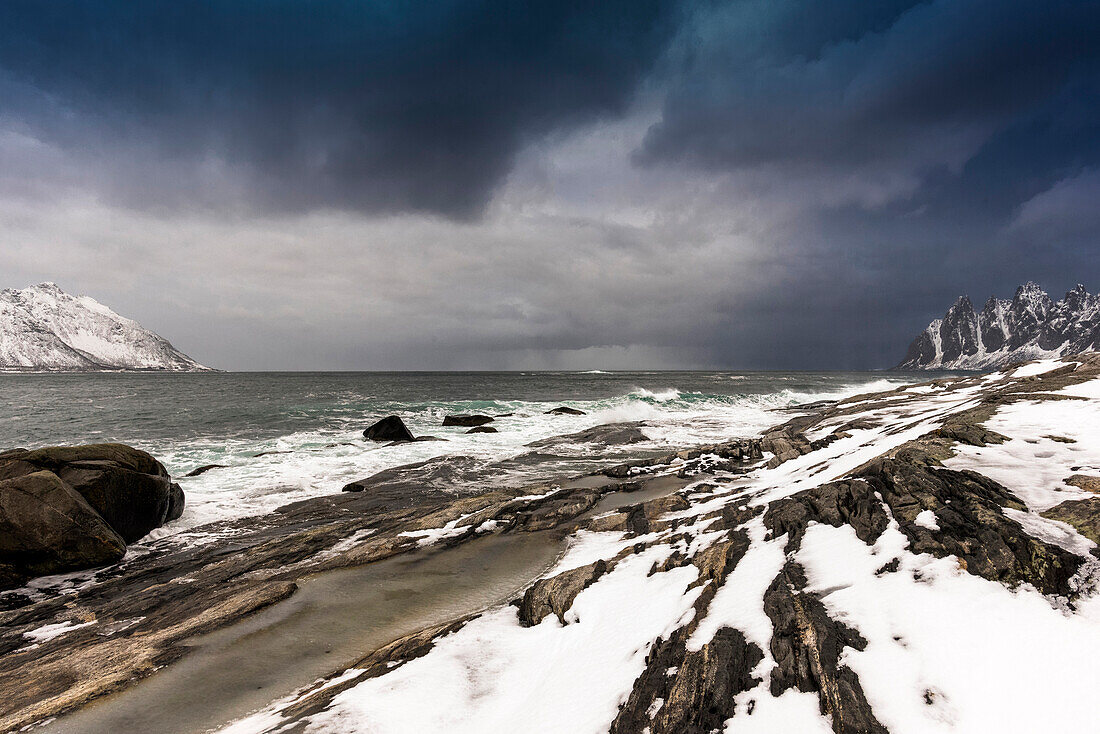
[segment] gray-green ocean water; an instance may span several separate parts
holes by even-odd
[[[451,461],[486,465],[515,457],[508,470],[485,481],[517,486],[574,471],[585,471],[641,453],[754,434],[789,417],[784,410],[805,403],[883,389],[923,379],[928,375],[895,373],[779,372],[535,372],[527,373],[422,373],[0,374],[0,448],[111,441],[127,443],[153,453],[176,478],[206,463],[226,465],[193,478],[180,479],[189,500],[183,517],[154,536],[184,531],[212,521],[263,513],[291,501],[338,491],[345,484],[391,467],[432,459],[435,466]],[[647,440],[619,448],[561,438],[532,451],[527,444],[605,424],[638,421]],[[415,435],[435,435],[447,441],[387,446],[363,440],[362,429],[389,413],[400,415]],[[496,434],[466,434],[465,429],[441,427],[445,414],[471,412],[514,415],[495,421]],[[584,410],[584,416],[546,415],[546,411],[561,404]]]

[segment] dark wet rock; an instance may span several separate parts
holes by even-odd
[[[0,461],[0,477],[11,477],[37,470],[50,470],[67,485],[84,497],[89,504],[127,543],[136,541],[180,514],[183,508],[183,494],[178,485],[174,485],[163,465],[148,453],[120,444],[93,444],[67,447],[49,447],[12,455]]]
[[[763,652],[754,644],[748,642],[740,631],[725,627],[718,630],[710,641],[697,651],[687,651],[677,670],[663,706],[655,714],[651,730],[654,734],[664,733],[695,732],[701,734],[721,729],[723,722],[735,714],[735,696],[756,686],[759,680],[752,675],[752,670],[763,659]]]
[[[416,439],[398,416],[392,415],[378,421],[363,431],[364,438],[374,441],[410,442]]]
[[[484,461],[464,456],[441,456],[384,470],[364,479],[349,483],[343,487],[342,492],[361,492],[366,490],[374,493],[383,492],[396,495],[403,493],[414,493],[426,489],[447,490],[461,484],[479,481],[491,476],[491,470]]]
[[[1044,517],[1067,523],[1072,526],[1082,535],[1100,545],[1100,498],[1089,498],[1066,501],[1040,514]],[[1098,549],[1094,549],[1096,555]]]
[[[478,426],[466,431],[467,434],[486,433],[496,433],[499,431],[495,428],[490,426]]]
[[[16,459],[53,471],[78,462],[109,462],[125,469],[144,474],[167,477],[167,472],[161,463],[148,453],[123,444],[114,443],[48,447],[28,451],[20,455],[12,454],[4,458],[8,460]]]
[[[184,478],[189,478],[199,476],[207,472],[215,469],[226,468],[225,465],[215,464],[207,464],[199,467],[183,475]]]
[[[442,425],[445,427],[449,426],[470,427],[478,427],[493,422],[494,418],[490,416],[476,414],[474,415],[449,415],[444,418]]]
[[[1025,511],[1025,504],[1004,486],[976,472],[952,470],[937,466],[927,454],[915,449],[903,449],[892,458],[884,458],[871,463],[860,474],[884,499],[909,542],[913,553],[929,553],[937,557],[956,555],[969,573],[1012,586],[1028,582],[1044,593],[1070,595],[1073,591],[1069,582],[1083,560],[1068,551],[1035,538],[1003,512],[1004,507]],[[934,512],[939,529],[933,530],[915,523],[916,516],[925,509]]]
[[[0,481],[0,562],[8,568],[8,583],[18,582],[21,578],[60,573],[112,564],[124,557],[126,547],[124,540],[88,503],[82,496],[51,472],[43,470]]]
[[[647,666],[610,728],[611,734],[635,734],[646,730],[654,734],[709,734],[723,729],[724,722],[735,715],[737,695],[756,686],[759,682],[750,672],[764,658],[760,648],[746,640],[740,631],[725,627],[718,630],[711,641],[697,651],[686,651],[687,628],[680,628],[666,640],[658,640],[647,657]],[[654,714],[650,715],[658,698],[663,702]]]
[[[530,532],[554,528],[574,518],[592,508],[601,496],[599,490],[587,488],[572,488],[562,490],[538,499],[517,501],[506,506],[493,518],[511,527]]]
[[[177,483],[171,483],[170,488],[169,503],[164,522],[167,523],[175,520],[181,517],[185,508],[185,496],[181,486]]]
[[[639,422],[631,422],[599,425],[579,432],[546,438],[525,444],[529,447],[536,448],[548,447],[563,444],[593,443],[609,446],[628,445],[649,440],[640,428],[646,424]]]
[[[597,580],[608,571],[607,561],[600,560],[591,564],[566,571],[549,578],[539,580],[526,591],[519,605],[519,619],[522,626],[532,626],[538,624],[549,614],[556,615],[560,623],[565,624],[565,613],[569,610],[578,594]]]
[[[78,462],[58,470],[58,476],[87,499],[89,503],[127,543],[135,542],[169,520],[170,511],[175,509],[177,518],[183,511],[182,491],[166,477],[132,471],[114,466],[107,462]]]
[[[566,406],[562,406],[546,411],[546,414],[565,415],[585,415],[585,412],[577,409]]]
[[[773,456],[767,463],[767,468],[774,468],[785,462],[798,457],[811,451],[821,446],[812,446],[802,433],[788,425],[766,432],[760,444],[762,450],[771,452]]]
[[[801,567],[789,561],[765,593],[763,609],[774,625],[770,649],[776,665],[771,674],[770,689],[773,696],[779,696],[789,689],[817,693],[821,712],[831,717],[833,730],[838,733],[867,734],[886,734],[887,730],[876,718],[863,692],[857,674],[839,661],[846,647],[859,651],[866,649],[867,642],[858,632],[831,618],[818,597],[805,591],[806,581]]]
[[[276,455],[289,454],[294,453],[290,450],[271,450],[257,453],[252,455],[252,458],[259,458],[271,455]]]
[[[874,542],[887,527],[889,519],[880,501],[874,495],[874,490],[868,482],[861,480],[846,480],[824,484],[772,503],[764,516],[764,523],[774,538],[788,533],[788,551],[798,548],[806,528],[811,521],[837,527],[847,524],[852,526],[860,539],[869,544]]]

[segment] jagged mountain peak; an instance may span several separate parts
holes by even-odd
[[[1029,281],[1017,288],[1011,302],[991,296],[977,314],[968,297],[960,296],[941,319],[935,320],[912,342],[904,360],[898,365],[897,369],[985,369],[998,367],[1012,362],[1100,349],[1100,296],[1090,294],[1082,284],[1078,284],[1057,303],[1036,283]]]
[[[124,317],[89,296],[72,296],[55,283],[48,281],[21,289],[0,290],[0,371],[78,371],[125,370],[202,371],[209,369],[176,349],[166,340],[132,320]]]

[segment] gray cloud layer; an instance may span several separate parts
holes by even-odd
[[[1081,2],[798,3],[791,0],[624,4],[447,2],[411,13],[396,6],[345,2],[203,3],[12,2],[0,12],[0,287],[48,279],[91,294],[158,329],[205,362],[236,368],[495,368],[628,366],[879,367],[898,360],[909,338],[962,291],[979,300],[1033,278],[1056,292],[1079,281],[1100,288],[1095,205],[1100,157],[1100,5]]]

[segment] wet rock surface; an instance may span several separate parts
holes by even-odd
[[[444,418],[442,426],[476,427],[481,426],[495,421],[494,417],[476,414],[474,415],[449,415]]]
[[[757,701],[793,690],[811,694],[836,732],[883,732],[887,730],[867,699],[872,686],[845,663],[845,653],[866,650],[873,633],[835,610],[828,591],[811,588],[796,558],[813,524],[849,529],[862,543],[873,544],[895,523],[911,554],[958,558],[960,570],[1012,588],[1027,584],[1050,596],[1073,600],[1084,558],[1033,536],[1013,518],[1026,507],[1019,496],[982,474],[944,467],[956,446],[993,446],[1006,439],[981,425],[999,407],[1020,400],[1053,399],[1052,391],[1100,375],[1100,358],[1085,358],[1081,367],[994,385],[973,377],[930,390],[965,390],[948,415],[884,449],[827,472],[813,455],[839,451],[838,439],[869,434],[880,439],[929,419],[903,389],[821,406],[757,437],[690,449],[617,465],[599,474],[539,486],[457,495],[455,485],[486,480],[486,465],[451,457],[393,469],[360,481],[347,493],[290,504],[267,518],[238,521],[232,539],[203,548],[155,547],[149,555],[68,599],[40,599],[0,614],[0,685],[15,694],[0,706],[0,724],[21,726],[131,681],[184,653],[181,645],[197,630],[224,626],[293,592],[295,581],[305,575],[416,551],[415,532],[455,526],[455,533],[438,542],[441,553],[482,533],[547,532],[560,538],[584,531],[614,533],[616,551],[532,581],[515,603],[515,620],[525,634],[586,623],[572,611],[581,594],[620,575],[634,554],[656,553],[649,575],[695,573],[687,614],[637,653],[646,661],[608,726],[612,732],[714,732],[752,715]],[[280,731],[301,731],[344,690],[425,655],[470,621],[469,616],[402,637],[354,662],[355,674],[319,683],[280,711]],[[718,621],[698,640],[702,622],[719,611],[714,598],[756,548],[784,535],[783,557],[761,577],[760,607],[771,633],[762,639]],[[97,622],[26,652],[23,632],[59,618]],[[1090,500],[1073,500],[1043,513],[1087,529],[1095,516]],[[93,630],[140,617],[142,621],[106,639]],[[897,573],[902,562],[886,556],[877,576]],[[789,492],[784,485],[807,476],[815,477]],[[630,427],[613,429],[629,439]]]
[[[125,552],[126,544],[140,539],[154,529],[182,515],[185,497],[179,485],[172,482],[165,468],[149,454],[117,443],[8,451],[0,459],[0,563],[13,570],[16,578],[72,571],[115,563]]]
[[[388,416],[374,423],[363,431],[364,437],[369,440],[381,442],[410,442],[416,440],[399,416]]]
[[[0,702],[0,732],[58,714],[108,692],[128,686],[187,653],[184,641],[198,634],[222,628],[294,594],[297,580],[314,573],[365,564],[417,551],[417,540],[401,533],[432,529],[464,517],[466,532],[441,542],[444,547],[477,537],[476,527],[492,519],[497,533],[554,531],[575,522],[604,496],[620,491],[620,482],[587,487],[588,477],[576,478],[581,486],[540,486],[459,496],[443,481],[454,467],[436,460],[442,475],[440,489],[409,481],[400,467],[362,481],[358,490],[291,503],[266,516],[216,523],[206,529],[226,539],[198,546],[181,547],[168,538],[150,544],[144,555],[95,574],[96,582],[70,595],[26,595],[11,591],[3,600],[8,609],[0,612],[0,688],[11,694]],[[31,649],[22,634],[40,626],[62,622],[95,622]],[[561,590],[546,594],[563,612],[568,608]],[[643,484],[630,483],[625,489],[637,491]],[[10,571],[0,566],[0,578]]]
[[[584,411],[566,406],[562,406],[546,411],[546,414],[565,415],[586,415]]]
[[[641,422],[629,422],[608,424],[597,426],[574,433],[551,437],[526,444],[530,448],[542,448],[560,445],[574,445],[580,443],[593,443],[606,446],[627,445],[648,440],[642,429],[645,424]]]
[[[15,586],[31,577],[106,565],[116,562],[125,554],[126,543],[82,496],[49,471],[38,471],[20,477],[0,481],[0,561],[7,570],[7,586]]]

